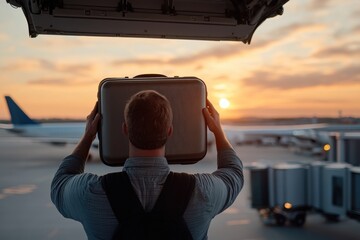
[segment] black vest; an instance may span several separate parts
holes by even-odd
[[[119,172],[105,175],[102,179],[102,184],[113,211],[118,220],[119,224],[112,239],[141,240],[151,239],[164,240],[180,240],[193,239],[183,218],[185,210],[192,195],[195,184],[195,176],[184,173],[178,173],[170,172],[163,187],[162,191],[153,209],[149,212],[145,212],[132,186],[129,178],[126,172]]]

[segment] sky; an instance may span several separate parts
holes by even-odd
[[[233,119],[241,117],[337,117],[341,111],[342,116],[360,117],[360,0],[290,0],[284,7],[284,15],[266,20],[256,31],[249,46],[240,42],[184,40],[92,37],[56,36],[40,35],[36,38],[29,38],[26,20],[21,9],[14,9],[3,0],[0,5],[0,119],[10,119],[3,96],[10,95],[32,118],[71,118],[82,119],[86,117],[97,99],[98,86],[101,80],[108,77],[131,77],[144,73],[158,73],[170,76],[195,76],[203,80],[207,87],[208,97],[218,110],[223,119]],[[228,107],[223,109],[219,105],[220,99],[228,99]]]

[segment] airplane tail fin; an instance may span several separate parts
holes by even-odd
[[[12,124],[17,125],[33,124],[37,124],[39,123],[35,121],[30,118],[15,102],[10,96],[5,96],[5,97],[10,114]]]

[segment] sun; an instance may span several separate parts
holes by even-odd
[[[225,98],[222,98],[219,100],[219,104],[220,108],[225,109],[227,109],[230,105],[230,104],[229,100]]]

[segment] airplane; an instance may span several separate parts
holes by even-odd
[[[256,126],[245,126],[223,125],[223,129],[229,140],[234,145],[254,144],[265,145],[278,145],[295,147],[297,152],[315,155],[323,154],[323,150],[328,151],[330,142],[330,133],[335,132],[360,132],[360,125],[341,125],[319,124],[303,124],[301,125]],[[85,122],[70,122],[48,123],[40,123],[30,118],[9,95],[5,97],[11,119],[11,124],[0,124],[0,128],[19,135],[23,137],[29,137],[38,141],[55,145],[60,146],[67,144],[76,144],[84,132],[85,126]],[[214,136],[208,131],[208,147],[211,148],[214,142]],[[97,137],[91,147],[98,148],[99,142]]]
[[[8,131],[19,135],[25,137],[30,137],[37,140],[55,145],[64,145],[68,143],[76,144],[84,132],[85,126],[85,122],[48,123],[40,123],[30,118],[19,106],[10,96],[4,96],[10,113],[11,120],[11,124],[0,124],[0,129],[4,129]],[[98,141],[96,140],[93,145],[94,147],[98,147]]]
[[[317,123],[315,124],[305,124],[283,125],[257,126],[241,126],[227,125],[223,126],[225,132],[228,138],[233,145],[254,144],[264,146],[281,146],[288,147],[293,150],[297,154],[304,155],[321,156],[328,159],[328,154],[332,147],[332,143],[331,136],[335,133],[356,132],[360,132],[360,124],[337,124]]]

